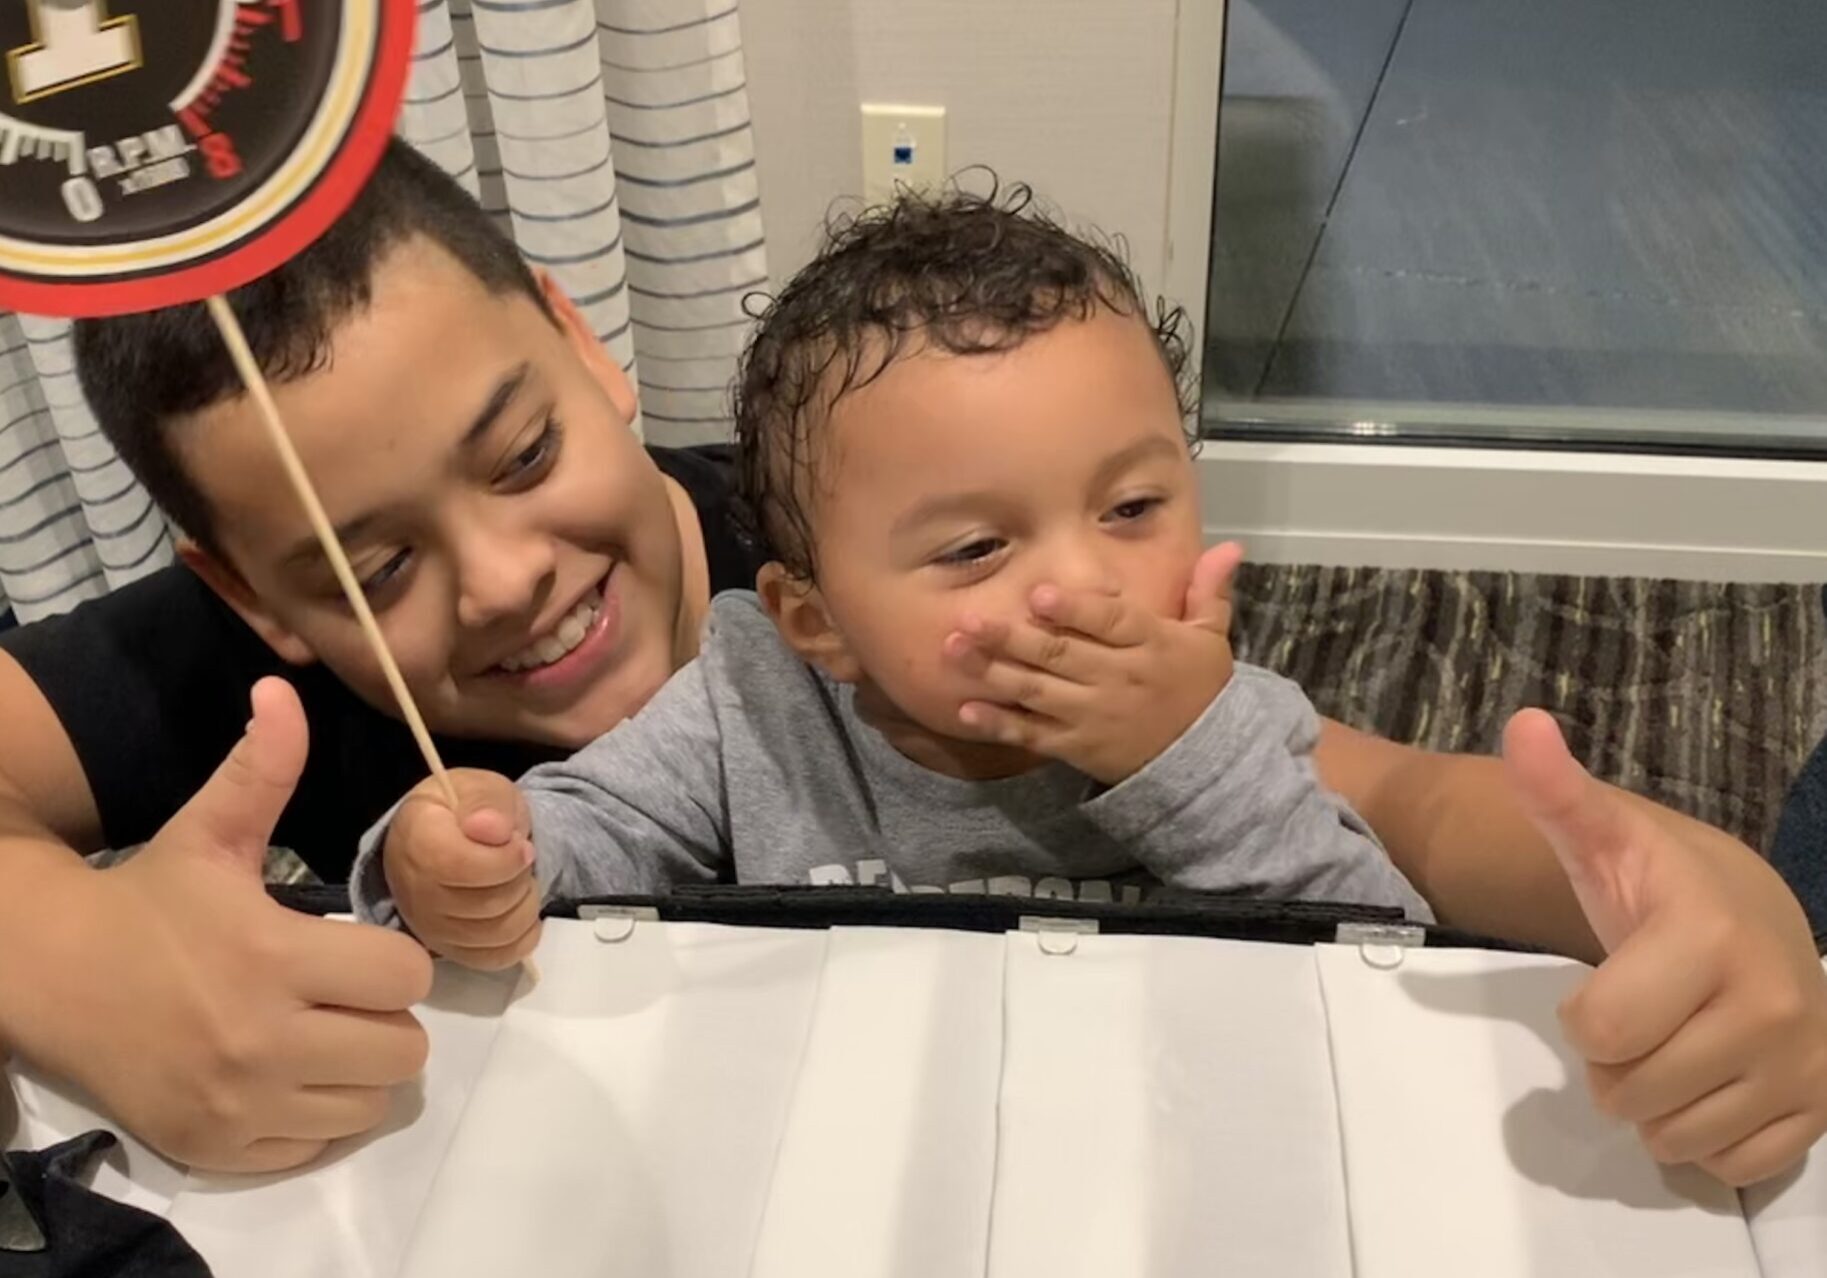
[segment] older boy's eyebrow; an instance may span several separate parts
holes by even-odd
[[[313,534],[300,539],[286,553],[281,561],[283,567],[302,567],[318,562],[327,562],[317,537]],[[375,520],[375,515],[365,515],[337,525],[334,529],[338,542],[347,547],[363,534]]]
[[[486,434],[500,415],[523,387],[530,374],[530,363],[522,362],[508,373],[495,387],[487,400],[477,414],[463,436],[462,445],[467,448],[475,443]]]
[[[484,436],[522,388],[530,376],[530,363],[522,362],[506,374],[497,384],[466,430],[461,445],[467,448]],[[301,539],[288,550],[282,561],[287,566],[303,565],[322,558],[321,547],[313,535]],[[339,525],[334,530],[340,543],[347,545],[359,538],[374,521],[375,515],[363,515]]]

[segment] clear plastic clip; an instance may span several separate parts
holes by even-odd
[[[1343,945],[1358,945],[1361,959],[1369,966],[1382,970],[1391,970],[1401,966],[1405,950],[1424,946],[1426,933],[1422,927],[1413,924],[1351,923],[1338,924],[1335,935],[1335,943]]]
[[[1038,947],[1043,954],[1054,956],[1068,956],[1077,951],[1079,936],[1098,934],[1099,927],[1095,919],[1060,918],[1037,916],[1022,916],[1018,922],[1019,931],[1035,934]]]
[[[639,921],[659,921],[658,909],[648,906],[627,906],[583,905],[578,910],[579,919],[592,924],[593,933],[597,940],[611,944],[623,942],[631,938]]]

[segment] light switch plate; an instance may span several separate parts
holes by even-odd
[[[945,150],[945,109],[941,106],[916,106],[889,104],[862,104],[863,171],[865,200],[871,205],[891,200],[900,188],[917,189],[938,187],[947,177]]]

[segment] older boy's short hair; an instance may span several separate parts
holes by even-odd
[[[1029,187],[973,195],[954,186],[935,194],[914,193],[829,224],[823,249],[764,309],[738,369],[734,405],[743,514],[754,537],[797,578],[812,579],[817,565],[807,512],[821,455],[817,433],[842,397],[869,384],[905,354],[926,344],[957,355],[1004,352],[1064,322],[1087,319],[1101,307],[1149,325],[1188,422],[1194,411],[1187,318],[1182,308],[1145,304],[1143,288],[1123,257],[1122,246],[1077,236],[1034,205]]]
[[[406,144],[394,138],[364,189],[347,212],[320,239],[277,270],[231,293],[230,301],[262,370],[276,383],[296,379],[325,366],[335,330],[346,318],[370,304],[376,265],[392,250],[415,237],[424,237],[451,255],[493,294],[523,293],[546,309],[544,293],[512,242],[458,183]],[[221,553],[210,501],[180,464],[170,436],[178,418],[242,393],[242,385],[219,334],[200,303],[134,315],[77,323],[74,335],[77,373],[100,427],[155,501],[200,547]]]

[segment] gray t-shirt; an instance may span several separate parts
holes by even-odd
[[[1228,686],[1184,735],[1147,766],[1112,788],[1057,762],[1008,780],[964,781],[935,773],[905,758],[857,715],[852,689],[823,677],[788,649],[752,593],[726,593],[714,600],[700,656],[677,673],[642,711],[564,762],[538,766],[520,781],[531,809],[537,871],[547,897],[663,893],[677,883],[876,884],[913,892],[984,892],[1093,901],[1138,900],[1158,885],[1252,896],[1399,906],[1413,919],[1432,920],[1427,904],[1388,859],[1369,827],[1345,802],[1321,787],[1310,755],[1319,737],[1319,718],[1297,685],[1259,668],[1239,664]],[[352,881],[358,914],[376,922],[396,921],[377,852],[385,820],[366,836]]]

